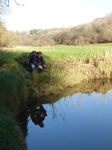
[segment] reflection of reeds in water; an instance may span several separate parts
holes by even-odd
[[[40,97],[39,102],[38,100],[37,105],[48,104],[49,102],[49,105],[44,105],[47,107],[44,109],[49,110],[49,106],[50,108],[50,114],[53,114],[53,118],[55,118],[59,117],[59,116],[63,118],[63,120],[66,120],[66,115],[64,107],[74,109],[80,108],[78,109],[84,109],[86,106],[88,101],[87,101],[89,98],[89,103],[94,104],[96,104],[96,106],[101,105],[102,105],[103,102],[106,105],[111,106],[112,94],[112,92],[108,90],[112,89],[112,81],[110,80],[94,80],[94,83],[91,79],[89,82],[85,82],[78,85],[73,88],[68,88],[64,90],[61,94],[53,95],[47,95],[43,97]],[[109,100],[107,97],[108,94]],[[58,100],[60,101],[57,101]]]
[[[63,121],[67,120],[65,119],[66,117],[65,112],[64,114],[63,108],[60,103],[60,101],[56,102],[58,103],[49,104],[49,106],[51,109],[50,108],[50,113],[52,113],[53,117],[53,119],[60,117],[64,120]],[[46,106],[45,109],[47,110]]]
[[[51,105],[53,117],[53,119],[60,117],[62,117],[63,120],[66,121],[66,113],[64,109],[65,106],[67,110],[68,108],[72,109],[76,109],[81,108],[82,110],[85,106],[86,108],[86,104],[89,103],[92,105],[92,104],[96,105],[97,108],[98,104],[100,107],[102,104],[106,106],[110,106],[111,108],[112,104],[112,90],[111,90],[105,94],[93,92],[91,94],[85,93],[78,93],[71,96],[64,97],[64,98]],[[109,100],[108,98],[109,96]]]

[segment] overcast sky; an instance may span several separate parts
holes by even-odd
[[[112,0],[18,0],[16,1],[22,4],[24,3],[24,6],[17,6],[14,2],[14,0],[11,0],[10,5],[10,7],[11,13],[5,16],[6,24],[6,28],[10,30],[27,31],[33,29],[41,29],[52,28],[59,27],[57,28],[65,27],[69,27],[90,22],[99,17],[103,17],[107,14],[111,13],[112,11]]]

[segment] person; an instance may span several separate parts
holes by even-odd
[[[31,68],[31,72],[32,72],[36,70],[39,72],[40,72],[44,69],[46,69],[46,65],[44,60],[42,56],[42,52],[38,51],[40,52],[33,51],[29,56],[28,61],[29,67]]]
[[[38,124],[42,129],[44,127],[44,123],[43,122],[45,118],[47,115],[46,111],[42,105],[41,106],[40,105],[38,109],[36,109],[36,111],[32,113],[30,117],[31,117],[32,121],[36,126]]]

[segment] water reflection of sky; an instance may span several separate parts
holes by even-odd
[[[58,101],[53,104],[43,104],[43,106],[47,112],[47,116],[43,122],[45,126],[43,127],[45,128],[40,128],[39,126],[34,124],[30,118],[29,116],[28,121],[29,119],[28,126],[28,132],[26,140],[28,150],[68,150],[68,149],[72,150],[76,149],[77,150],[111,150],[112,148],[112,90],[110,90],[104,95],[101,93],[98,94],[94,92],[90,95],[88,93],[82,94],[80,93],[62,98]]]

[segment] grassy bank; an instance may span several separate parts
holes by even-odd
[[[85,82],[92,79],[108,78],[112,78],[112,44],[99,44],[101,45],[81,46],[64,46],[42,47],[18,47],[11,49],[4,49],[1,53],[0,58],[1,62],[0,60],[1,71],[3,75],[9,73],[7,74],[15,74],[17,81],[16,79],[19,88],[23,87],[22,91],[23,91],[22,95],[23,99],[27,99],[28,97],[33,98],[31,97],[35,98],[40,95],[47,94],[55,94],[62,90],[63,90],[67,87],[72,87],[82,82]],[[30,75],[27,75],[27,59],[29,54],[32,50],[41,51],[43,52],[43,56],[45,60],[47,67],[46,71],[45,69],[42,74],[38,74],[37,71]],[[16,89],[17,86],[15,80],[15,86],[11,80],[10,84],[16,87],[12,87],[20,92],[16,95],[16,96],[21,98],[20,93],[21,93],[20,90]],[[21,80],[20,82],[18,81],[17,80]],[[20,85],[19,87],[19,83],[21,83]],[[20,77],[21,79],[18,78]]]
[[[1,136],[0,139],[4,139],[4,144],[0,145],[0,149],[6,149],[1,146],[6,146],[13,145],[13,142],[9,142],[9,144],[7,144],[10,138],[15,137],[15,135],[19,130],[18,125],[14,122],[14,118],[6,113],[6,107],[14,114],[16,114],[27,106],[27,104],[42,95],[45,95],[63,93],[65,92],[67,88],[72,87],[76,87],[76,85],[80,84],[78,91],[79,92],[86,86],[88,81],[94,82],[98,79],[102,79],[107,78],[112,79],[112,44],[100,44],[102,45],[80,46],[63,46],[41,47],[17,47],[12,49],[10,48],[5,48],[0,51],[0,103],[2,103],[1,107],[4,111],[0,110],[1,113],[0,118],[1,122],[0,133]],[[35,72],[29,75],[27,73],[27,59],[29,55],[32,50],[41,51],[43,52],[43,56],[47,65],[47,69],[43,70],[42,75]],[[13,127],[8,129],[7,122],[8,122],[15,127],[14,129],[17,129],[17,132],[15,130],[13,133]],[[10,132],[13,137],[7,136]],[[20,136],[18,138],[23,136],[20,130]],[[24,147],[21,143],[17,143]],[[16,140],[14,143],[16,144]]]
[[[0,149],[3,150],[25,150],[25,146],[23,133],[22,132],[16,121],[15,122],[13,114],[10,111],[10,110],[3,106],[3,104],[0,104]]]

